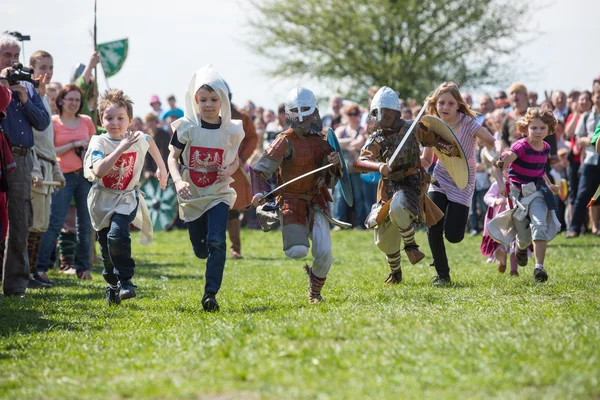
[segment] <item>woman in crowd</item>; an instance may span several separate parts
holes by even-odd
[[[77,211],[76,223],[78,239],[76,257],[76,269],[77,275],[80,279],[91,280],[90,263],[91,222],[87,204],[87,198],[91,185],[83,176],[83,163],[82,158],[85,153],[90,139],[96,131],[93,121],[90,117],[80,114],[83,106],[81,90],[76,86],[71,84],[64,87],[59,93],[56,100],[56,104],[59,114],[52,117],[52,121],[54,133],[54,143],[58,163],[66,181],[66,187],[53,194],[52,201],[49,226],[42,238],[38,260],[38,271],[45,273],[50,266],[50,256],[56,245],[56,240],[65,220],[71,200],[75,200]]]
[[[364,142],[364,137],[360,131],[360,124],[361,112],[359,106],[355,104],[347,105],[342,111],[342,114],[345,118],[346,122],[335,130],[335,133],[342,149],[350,177],[353,190],[354,205],[353,206],[355,216],[353,226],[362,228],[370,207],[363,199],[361,189],[362,185],[360,175],[352,166],[358,157],[359,152]],[[346,203],[342,196],[341,190],[335,190],[334,197],[334,218],[341,221],[352,222],[350,212],[351,208]]]

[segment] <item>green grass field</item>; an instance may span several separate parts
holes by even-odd
[[[222,311],[213,314],[202,312],[204,262],[194,258],[186,231],[155,234],[155,243],[147,249],[137,244],[138,234],[133,234],[138,297],[108,308],[104,301],[104,283],[97,265],[92,283],[52,272],[50,277],[61,286],[45,291],[29,291],[28,299],[0,298],[0,398],[27,399],[143,398],[236,399],[270,399],[539,398],[547,399],[600,398],[600,319],[599,238],[587,236],[567,241],[561,237],[550,243],[546,266],[551,279],[545,284],[533,284],[532,265],[520,269],[521,277],[502,275],[479,254],[480,237],[467,237],[462,244],[447,246],[452,269],[453,287],[437,288],[429,285],[434,273],[425,234],[419,233],[417,238],[428,258],[416,266],[408,265],[403,254],[404,283],[393,288],[382,285],[388,273],[384,258],[374,246],[371,231],[333,232],[334,263],[323,293],[326,302],[313,306],[307,304],[307,283],[301,262],[284,258],[279,232],[243,231],[244,260],[227,261],[223,286],[218,297]]]

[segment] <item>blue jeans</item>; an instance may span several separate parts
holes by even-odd
[[[357,226],[362,227],[367,215],[365,204],[363,199],[362,184],[362,180],[360,177],[360,173],[349,174],[353,195],[353,208],[355,211],[356,220],[354,225]],[[336,186],[334,197],[334,205],[333,214],[334,218],[341,221],[350,222],[350,208],[343,198],[342,191]]]
[[[135,262],[131,256],[131,242],[129,228],[136,215],[138,206],[129,215],[121,214],[114,214],[112,215],[109,227],[101,229],[98,233],[98,240],[100,244],[101,253],[104,269],[102,275],[108,284],[115,285],[120,281],[125,281],[131,279],[134,274]]]
[[[487,212],[487,206],[484,200],[484,196],[489,188],[479,190],[475,190],[473,194],[472,203],[471,207],[469,211],[469,220],[470,230],[480,232],[481,230],[479,227],[479,221],[483,222],[484,217]]]
[[[44,234],[41,241],[37,266],[39,272],[46,272],[51,265],[50,257],[52,252],[55,248],[58,235],[62,228],[65,221],[71,200],[74,198],[77,210],[76,222],[78,243],[77,242],[76,261],[76,268],[78,272],[90,270],[90,246],[92,227],[87,202],[87,198],[91,185],[84,177],[82,171],[64,174],[66,181],[66,186],[52,195],[50,219],[48,229]]]
[[[226,257],[226,231],[228,222],[229,206],[224,203],[220,203],[208,210],[199,218],[191,222],[187,223],[190,239],[195,256],[201,259],[207,259],[206,266],[206,274],[205,293],[217,294],[220,288],[222,281]]]
[[[575,201],[574,206],[572,219],[570,224],[569,231],[578,234],[584,222],[587,211],[587,205],[593,196],[600,183],[600,166],[585,164],[580,169],[581,174],[580,175],[579,184]]]

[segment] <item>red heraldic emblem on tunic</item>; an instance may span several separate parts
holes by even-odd
[[[103,185],[107,188],[117,190],[125,190],[131,181],[133,177],[134,170],[137,157],[137,152],[129,152],[121,155],[109,172],[109,173],[102,178]]]
[[[194,170],[190,169],[190,176],[193,183],[198,187],[205,187],[212,184],[216,181],[219,168],[223,163],[223,149],[194,146],[190,146],[190,157],[189,164]]]

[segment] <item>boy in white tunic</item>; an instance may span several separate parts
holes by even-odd
[[[144,198],[136,191],[146,154],[148,150],[158,167],[157,175],[162,189],[166,189],[167,171],[158,148],[152,138],[141,132],[127,131],[133,118],[132,102],[121,90],[113,89],[105,92],[99,103],[101,122],[107,133],[93,137],[89,144],[84,163],[84,172],[87,179],[94,182],[88,196],[88,204],[93,227],[98,233],[102,259],[104,266],[103,276],[108,284],[106,291],[106,300],[108,304],[119,304],[121,300],[129,299],[136,296],[135,287],[131,281],[134,273],[135,263],[131,255],[131,244],[129,229],[131,223],[141,230],[141,243],[148,246],[152,240],[152,227]]]
[[[217,311],[219,307],[216,297],[222,282],[226,256],[226,232],[229,210],[233,205],[237,196],[235,190],[229,186],[233,181],[231,175],[239,168],[238,150],[244,135],[241,120],[231,120],[231,109],[229,101],[229,92],[225,83],[210,64],[196,72],[189,84],[185,102],[184,117],[177,120],[171,125],[174,133],[171,142],[168,164],[178,195],[180,217],[187,223],[194,254],[201,259],[206,259],[206,280],[202,304],[204,311]]]

